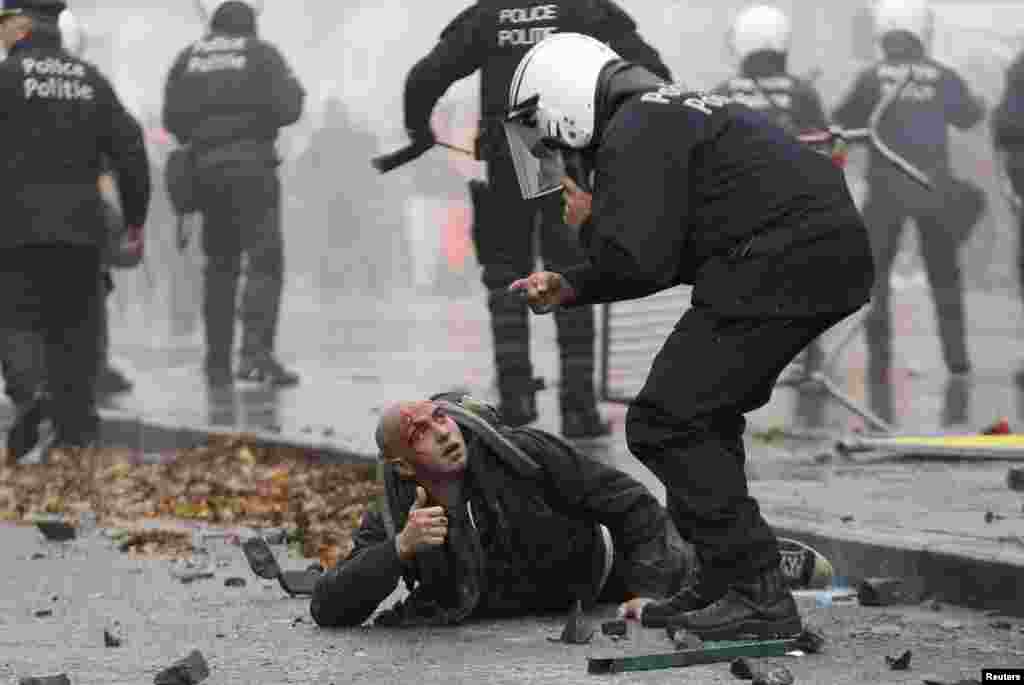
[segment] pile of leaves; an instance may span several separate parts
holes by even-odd
[[[126,450],[53,451],[47,464],[0,467],[0,520],[28,523],[45,514],[57,514],[69,522],[77,522],[83,512],[93,511],[99,527],[133,529],[145,520],[204,522],[216,527],[283,528],[305,557],[330,560],[351,550],[351,537],[367,508],[376,506],[383,489],[374,464],[322,464],[304,450],[296,448],[260,447],[240,437],[217,439],[202,447],[179,450],[157,464],[141,463],[138,455]],[[157,535],[138,548],[151,554],[166,552]]]

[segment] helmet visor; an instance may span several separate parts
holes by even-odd
[[[530,126],[518,120],[504,121],[504,127],[520,188],[524,199],[532,199],[560,191],[562,187],[562,180],[566,174],[566,164],[561,150],[549,144],[542,138],[540,130],[537,126]]]

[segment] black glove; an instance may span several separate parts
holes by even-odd
[[[410,139],[417,148],[428,149],[434,146],[436,142],[436,138],[430,126],[428,125],[423,127],[411,128],[407,130]]]

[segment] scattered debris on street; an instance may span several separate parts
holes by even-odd
[[[909,670],[912,655],[911,651],[907,650],[899,657],[895,657],[886,656],[885,661],[891,670]]]
[[[206,679],[210,675],[208,666],[202,654],[197,650],[193,650],[188,656],[160,672],[154,677],[154,685],[196,685]]]

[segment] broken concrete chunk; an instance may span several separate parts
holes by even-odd
[[[924,593],[922,580],[916,578],[867,578],[861,582],[858,588],[858,599],[863,606],[884,606],[902,604],[919,604]]]
[[[790,671],[784,667],[778,667],[766,672],[759,672],[755,671],[753,679],[753,685],[793,685],[794,681],[794,677]]]
[[[1012,468],[1008,471],[1006,480],[1009,488],[1016,491],[1024,491],[1024,468]]]
[[[822,651],[826,642],[824,634],[820,631],[812,628],[805,628],[803,632],[797,637],[796,644],[798,649],[808,654],[816,654]]]
[[[154,679],[154,685],[196,685],[210,676],[206,660],[198,650],[193,650],[189,655],[156,675]]]
[[[246,583],[245,579],[238,577],[230,577],[225,580],[225,587],[245,587]]]
[[[748,660],[744,658],[738,658],[731,662],[730,671],[736,678],[744,680],[752,680],[754,676],[754,670]]]
[[[46,540],[56,542],[62,542],[74,540],[76,536],[75,528],[68,524],[58,521],[38,521],[35,523],[44,536]]]
[[[34,617],[41,618],[50,617],[53,615],[53,611],[49,609],[42,609],[34,611]]]
[[[885,658],[887,664],[891,670],[909,670],[912,653],[908,650],[907,650],[900,656],[896,658],[887,656]]]
[[[111,627],[104,629],[104,641],[105,647],[111,648],[114,647],[120,647],[123,641],[121,626],[119,622],[115,622]]]
[[[18,685],[71,685],[71,681],[66,674],[62,674],[55,676],[21,678]]]

